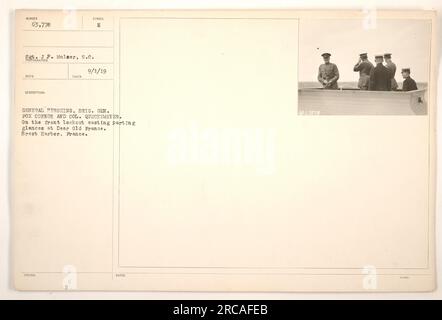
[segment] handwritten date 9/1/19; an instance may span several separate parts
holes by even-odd
[[[88,74],[91,75],[95,74],[99,74],[103,75],[107,73],[107,68],[97,67],[91,67],[93,68],[88,68]]]

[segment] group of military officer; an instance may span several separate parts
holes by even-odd
[[[367,53],[360,53],[358,61],[352,70],[359,73],[358,87],[362,90],[383,91],[393,91],[398,90],[398,85],[395,79],[396,70],[396,66],[392,61],[390,53],[375,56],[375,66],[369,61]],[[325,62],[319,66],[318,80],[322,85],[324,89],[338,89],[339,70],[335,64],[330,62],[331,53],[323,53],[322,56]],[[402,91],[406,91],[417,90],[416,82],[410,77],[410,68],[404,68],[401,73],[404,79],[402,89]]]

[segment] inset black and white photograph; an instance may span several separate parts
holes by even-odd
[[[298,115],[428,115],[428,94],[430,73],[431,21],[402,19],[376,20],[369,24],[359,19],[349,20],[323,19],[313,20],[300,20],[299,31],[299,86]]]

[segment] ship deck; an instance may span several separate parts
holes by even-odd
[[[427,115],[427,106],[426,89],[421,89],[407,92],[401,91],[370,91],[351,88],[343,88],[336,90],[328,90],[321,88],[302,88],[298,90],[299,98],[298,114],[307,115]]]

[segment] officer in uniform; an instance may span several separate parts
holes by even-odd
[[[398,85],[395,79],[396,69],[396,64],[392,62],[391,57],[391,53],[385,53],[384,56],[385,62],[385,66],[390,70],[391,74],[391,88],[392,90],[396,90],[398,89]]]
[[[329,53],[323,53],[322,55],[324,62],[324,63],[319,66],[318,76],[318,80],[322,85],[324,89],[338,89],[338,85],[337,81],[339,78],[339,73],[338,69],[336,65],[330,62],[330,58],[331,54]]]
[[[376,66],[371,70],[370,75],[369,86],[369,90],[378,91],[391,91],[391,74],[390,70],[386,68],[383,64],[383,55],[376,55],[375,60]]]
[[[374,66],[373,65],[368,59],[367,53],[361,53],[358,61],[354,67],[354,72],[359,72],[359,76],[358,87],[362,90],[368,90],[369,85],[370,73],[372,69]]]
[[[404,79],[402,89],[402,91],[409,91],[416,90],[418,89],[415,81],[410,76],[410,68],[403,68],[401,73]]]

